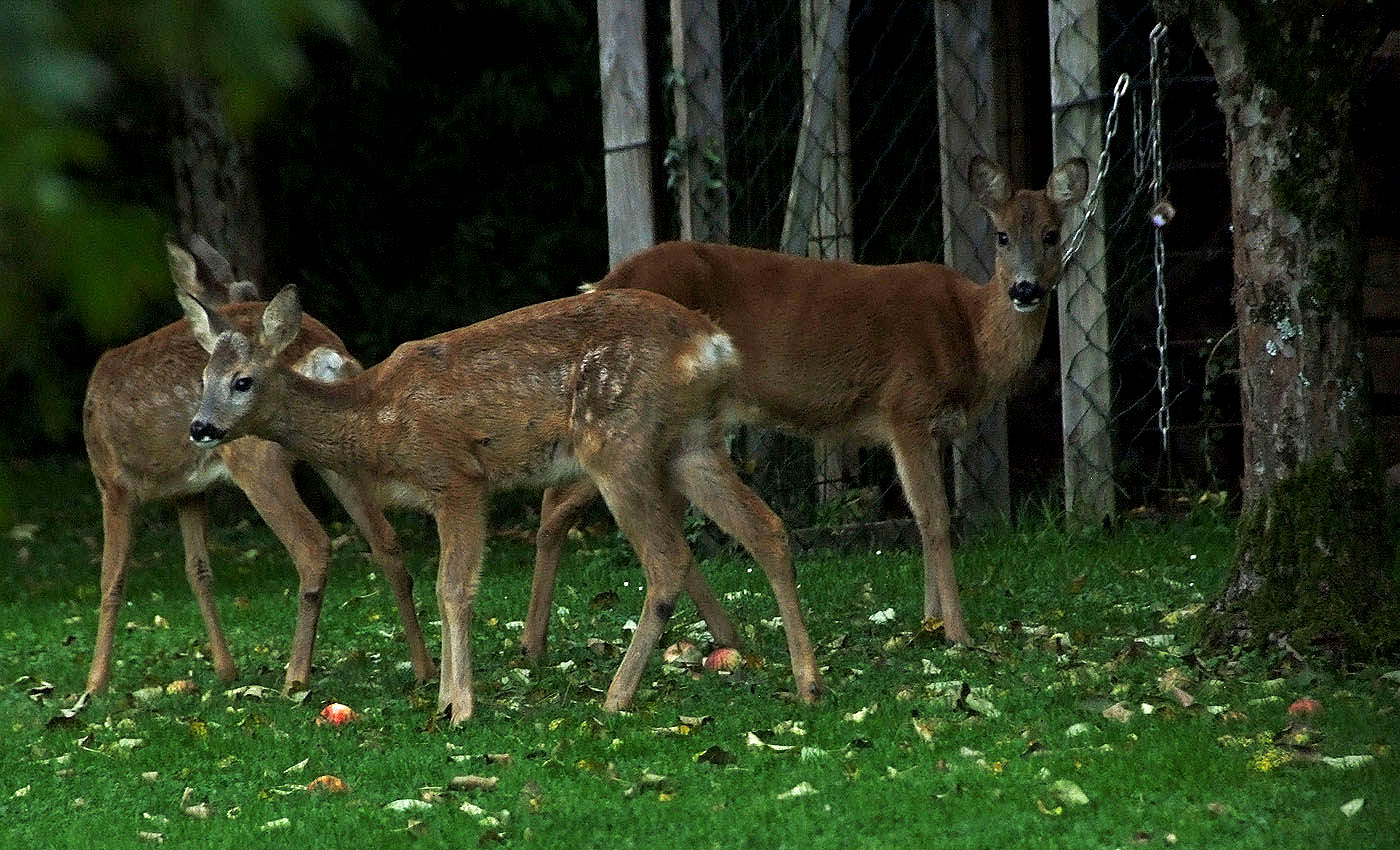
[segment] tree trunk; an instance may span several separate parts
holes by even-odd
[[[245,143],[230,134],[215,88],[207,81],[187,78],[176,83],[176,110],[172,130],[171,153],[180,235],[187,240],[195,232],[202,236],[231,262],[236,280],[250,280],[263,289],[264,258],[262,217]]]
[[[1350,130],[1364,61],[1390,27],[1379,18],[1396,14],[1365,2],[1327,3],[1324,15],[1316,3],[1278,4],[1253,0],[1158,2],[1166,18],[1184,13],[1216,74],[1228,136],[1234,234],[1234,300],[1240,340],[1244,437],[1243,507],[1233,574],[1207,617],[1202,636],[1207,648],[1288,644],[1323,649],[1342,657],[1397,646],[1389,627],[1394,623],[1393,560],[1386,529],[1381,473],[1371,425],[1368,370],[1363,358],[1358,177]]]

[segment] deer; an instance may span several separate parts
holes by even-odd
[[[802,257],[752,248],[693,242],[666,242],[633,254],[586,291],[650,290],[705,314],[732,336],[744,364],[723,404],[726,421],[782,430],[804,437],[888,447],[893,452],[897,475],[921,537],[924,572],[923,617],[939,619],[949,642],[971,643],[956,580],[949,534],[950,518],[942,465],[943,449],[1029,368],[1041,344],[1051,294],[1061,275],[1061,228],[1065,209],[1081,201],[1088,189],[1088,166],[1082,158],[1069,159],[1052,171],[1043,190],[1015,190],[1003,167],[980,155],[970,162],[967,180],[994,225],[997,243],[992,280],[982,286],[942,264],[867,265]],[[536,542],[536,570],[521,648],[526,659],[539,660],[544,654],[555,579],[568,529],[596,495],[587,480],[545,492]]]
[[[733,636],[731,626],[699,577],[681,526],[686,499],[742,544],[765,572],[782,615],[798,698],[815,703],[822,685],[801,611],[786,531],[777,515],[739,479],[724,449],[719,403],[740,362],[730,337],[701,315],[654,293],[628,290],[585,294],[526,307],[396,348],[384,361],[335,383],[312,381],[289,367],[284,353],[307,329],[296,288],[288,285],[269,302],[255,327],[177,291],[195,338],[208,354],[201,401],[188,429],[192,442],[211,449],[248,434],[275,441],[310,463],[335,470],[374,495],[378,503],[424,511],[437,521],[440,551],[436,589],[443,627],[438,712],[456,726],[474,714],[469,630],[483,559],[486,496],[498,489],[587,479],[604,500],[644,569],[646,589],[636,629],[602,702],[604,711],[627,709],[683,588],[690,592],[709,622]]]
[[[310,683],[313,648],[331,556],[330,538],[298,494],[292,474],[293,459],[280,445],[252,438],[231,441],[212,453],[198,450],[188,440],[188,424],[199,397],[205,356],[190,332],[184,318],[100,356],[89,378],[83,409],[83,431],[89,462],[101,498],[103,531],[98,628],[85,689],[89,695],[105,691],[110,683],[113,642],[129,569],[135,512],[143,503],[172,502],[183,538],[186,576],[204,620],[215,674],[227,682],[238,676],[218,615],[207,543],[208,510],[205,492],[223,481],[238,486],[292,557],[299,577],[298,615],[284,683],[286,692]],[[411,576],[406,572],[395,531],[365,492],[334,471],[319,469],[321,475],[368,542],[372,557],[392,587],[416,678],[424,681],[436,674],[436,666],[426,648],[413,601]],[[211,246],[196,234],[187,249],[170,240],[165,246],[176,287],[208,300],[232,303],[258,299],[256,284],[234,280],[230,264]],[[339,380],[361,370],[337,336],[318,323],[310,322],[299,342],[284,353],[289,367],[318,380]],[[240,303],[232,309],[249,312],[255,307]]]

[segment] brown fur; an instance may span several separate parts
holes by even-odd
[[[651,293],[610,291],[541,304],[397,348],[384,362],[335,385],[308,381],[271,360],[295,333],[301,310],[290,287],[268,305],[258,342],[249,334],[225,328],[186,298],[197,336],[211,355],[205,373],[204,399],[190,431],[213,442],[249,433],[277,441],[302,458],[333,468],[375,493],[380,502],[419,508],[435,517],[441,542],[438,594],[443,620],[443,650],[439,708],[459,723],[473,713],[469,640],[470,618],[481,565],[486,494],[498,488],[586,479],[597,486],[636,551],[647,576],[646,597],[636,632],[603,703],[606,710],[628,706],[681,588],[688,588],[717,632],[733,635],[733,629],[694,568],[679,524],[685,497],[743,542],[767,573],[784,620],[799,694],[815,700],[820,682],[798,604],[785,532],[776,516],[738,479],[728,462],[716,413],[720,397],[739,364],[728,338],[704,317]]]
[[[1084,160],[1071,160],[1052,173],[1044,191],[1011,191],[1006,173],[982,157],[971,164],[969,181],[999,233],[994,277],[987,285],[978,285],[946,266],[929,263],[876,266],[814,259],[727,245],[676,242],[661,244],[628,258],[593,288],[602,291],[631,287],[654,291],[708,315],[731,335],[745,360],[725,412],[730,420],[784,429],[806,436],[889,446],[924,543],[926,617],[941,617],[949,640],[970,641],[957,589],[948,537],[948,509],[941,468],[943,448],[981,414],[1033,360],[1043,334],[1049,297],[1060,275],[1059,231],[1063,207],[1081,200],[1089,177]],[[537,544],[535,584],[523,646],[531,658],[543,653],[554,578],[567,529],[591,496],[584,482],[566,492],[546,494]],[[1009,290],[1018,283],[1039,286],[1045,294],[1028,313],[1015,310]]]
[[[237,674],[219,622],[206,543],[207,512],[203,493],[218,480],[230,480],[240,487],[292,556],[299,575],[299,616],[286,675],[286,688],[308,683],[317,621],[330,558],[330,539],[296,493],[291,474],[292,459],[279,445],[251,438],[232,442],[211,453],[199,450],[188,438],[189,422],[201,395],[201,371],[208,358],[191,335],[188,321],[183,319],[123,346],[106,352],[99,359],[89,379],[83,412],[84,436],[90,463],[102,499],[104,534],[98,631],[87,682],[88,692],[102,692],[109,684],[112,646],[128,567],[133,513],[140,504],[156,501],[175,502],[185,545],[187,577],[204,616],[216,674],[227,681]],[[436,672],[422,639],[411,595],[411,579],[403,568],[396,536],[381,512],[365,496],[334,474],[321,472],[368,540],[374,557],[394,589],[417,675],[425,679]],[[324,348],[335,351],[358,371],[338,337],[314,320],[307,320],[307,332],[283,356],[292,365]],[[224,293],[223,283],[197,285],[194,258],[182,248],[171,245],[171,267],[179,287],[208,294]],[[262,304],[237,304],[224,309],[230,320],[249,326],[262,312]]]

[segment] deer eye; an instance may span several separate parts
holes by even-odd
[[[252,377],[244,375],[233,379],[230,384],[232,391],[239,393],[249,392],[253,385],[253,381]]]
[[[1010,240],[1007,232],[1003,231],[998,231],[996,235],[998,245],[1003,246],[1009,245]]]
[[[1043,243],[1048,246],[1053,246],[1058,244],[1060,239],[1060,232],[1057,230],[1050,230],[1043,236]]]

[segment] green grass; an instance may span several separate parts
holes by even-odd
[[[47,462],[13,468],[19,527],[0,530],[0,564],[9,589],[0,603],[0,847],[152,847],[157,833],[169,846],[755,848],[951,847],[1182,848],[1391,847],[1400,842],[1397,687],[1387,668],[1319,669],[1278,657],[1197,658],[1190,653],[1191,606],[1211,599],[1226,575],[1232,542],[1229,521],[1209,512],[1179,522],[1127,524],[1111,532],[1071,535],[1044,521],[982,535],[958,548],[958,569],[979,648],[951,652],[919,631],[920,564],[911,552],[805,557],[798,561],[802,598],[830,692],[817,708],[788,701],[791,676],[780,630],[764,623],[777,613],[760,572],[738,557],[704,565],[762,666],[725,677],[652,663],[633,713],[608,716],[598,707],[617,660],[589,649],[590,637],[620,646],[641,602],[640,573],[608,535],[571,544],[556,601],[549,665],[527,673],[512,666],[529,588],[531,549],[518,542],[493,543],[473,631],[478,717],[455,731],[434,723],[435,684],[415,689],[389,593],[355,537],[338,549],[323,615],[311,693],[300,703],[278,696],[294,613],[293,573],[286,553],[235,497],[217,501],[215,513],[237,518],[216,527],[211,545],[224,620],[242,675],[233,685],[216,681],[203,656],[203,630],[181,572],[178,534],[168,510],[143,510],[111,692],[64,720],[83,684],[94,630],[100,522],[95,491],[80,464]],[[436,647],[435,534],[420,517],[397,516],[431,644]],[[1301,695],[1319,699],[1325,710],[1309,723],[1310,748],[1273,741],[1289,724],[1287,706]],[[340,729],[315,723],[320,707],[333,700],[355,707],[361,719]],[[443,788],[464,773],[498,778],[495,790],[459,792]],[[344,779],[348,794],[307,793],[305,785],[324,773]],[[685,638],[696,613],[684,603],[668,639]],[[1196,700],[1187,708],[1162,687],[1169,674]],[[1078,806],[1053,790],[1063,779],[1089,800]],[[385,808],[399,799],[428,800],[424,810],[401,812]],[[183,678],[194,680],[194,694],[154,691]],[[1371,757],[1349,770],[1320,760],[1352,755]],[[228,693],[246,683],[267,688],[262,699]],[[1125,723],[1103,716],[1117,702],[1129,712]],[[181,812],[185,805],[206,803],[207,820]],[[1365,802],[1350,818],[1340,808],[1355,798]],[[870,619],[890,607],[892,622]]]

